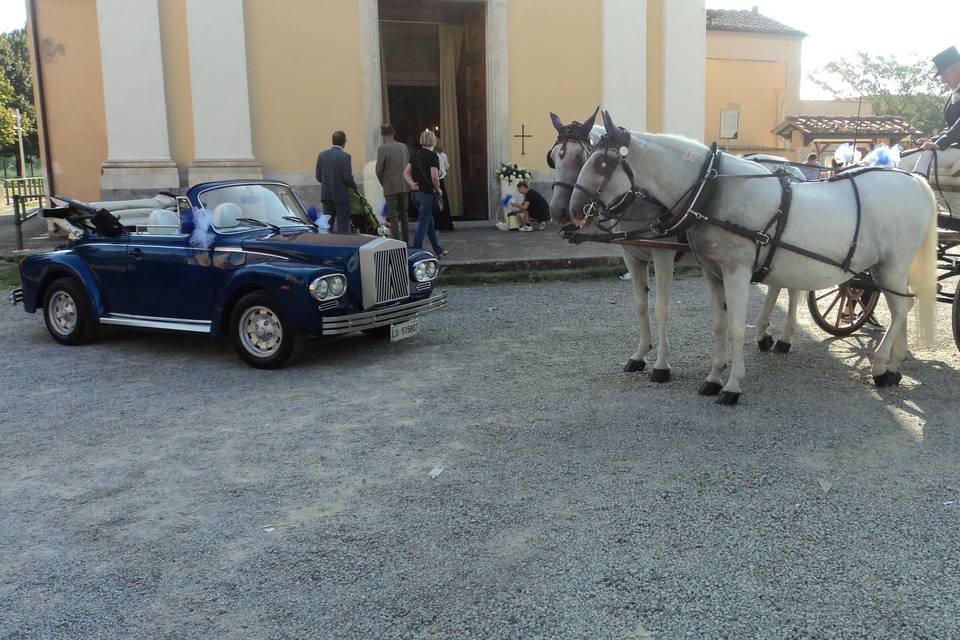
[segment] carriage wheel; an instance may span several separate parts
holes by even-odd
[[[826,332],[836,336],[846,336],[858,331],[870,318],[880,298],[878,290],[865,287],[860,283],[849,281],[831,289],[808,292],[807,302],[809,311],[816,324]]]
[[[960,282],[958,282],[954,296],[954,299],[952,309],[952,324],[953,334],[956,346],[960,351]]]

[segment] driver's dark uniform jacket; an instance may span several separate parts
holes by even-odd
[[[947,124],[947,128],[931,141],[937,144],[940,150],[944,150],[952,146],[960,144],[960,87],[951,93],[944,107],[944,118]]]

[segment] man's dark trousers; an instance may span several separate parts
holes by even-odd
[[[350,233],[350,205],[346,203],[330,201],[322,201],[323,213],[327,214],[330,218],[330,222],[331,230],[337,233]]]

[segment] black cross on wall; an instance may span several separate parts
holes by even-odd
[[[521,155],[525,155],[525,140],[528,138],[532,138],[532,134],[525,134],[525,125],[521,125],[521,133],[513,136],[521,139]]]

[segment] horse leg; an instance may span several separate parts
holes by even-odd
[[[908,332],[905,320],[893,344],[891,353],[890,370],[897,372],[897,375],[900,375],[899,371],[902,363],[908,354],[908,347],[907,340]]]
[[[640,330],[640,338],[636,352],[632,355],[624,367],[624,371],[628,373],[644,371],[646,365],[644,357],[652,348],[652,339],[648,309],[648,273],[649,269],[648,262],[641,260],[624,249],[623,257],[633,284],[636,308],[637,308]]]
[[[726,322],[725,299],[723,283],[711,274],[704,270],[704,278],[707,284],[711,299],[712,317],[712,326],[715,342],[715,346],[711,369],[705,381],[698,390],[698,394],[704,396],[715,396],[720,393],[722,386],[721,375],[726,365]]]
[[[913,298],[884,292],[891,319],[889,326],[875,352],[872,368],[872,373],[876,387],[882,387],[899,384],[902,375],[899,371],[899,366],[906,353],[906,323],[908,314],[914,303]],[[870,271],[880,286],[893,291],[907,291],[907,274],[903,273],[896,277],[887,275],[883,269],[875,267]],[[894,358],[894,347],[901,338],[903,342],[902,349],[898,349],[898,357]]]
[[[651,376],[651,381],[659,383],[667,382],[670,378],[669,355],[670,350],[667,329],[669,319],[670,301],[670,296],[673,280],[676,252],[668,250],[653,250],[652,255],[654,263],[656,292],[655,311],[658,335],[657,358]]]
[[[746,313],[750,287],[750,270],[742,267],[733,266],[723,270],[723,284],[726,303],[727,335],[730,345],[731,366],[729,377],[716,402],[722,405],[732,405],[737,404],[741,391],[741,383],[745,376],[745,370],[743,342],[746,324]]]
[[[788,289],[788,308],[787,317],[783,331],[774,346],[775,353],[782,354],[787,354],[790,350],[792,337],[796,327],[798,304],[803,292],[803,291],[795,289]]]
[[[756,323],[758,347],[761,352],[766,352],[773,346],[774,341],[768,330],[772,313],[778,299],[781,289],[772,286],[768,286],[767,295],[760,314],[757,319]]]

